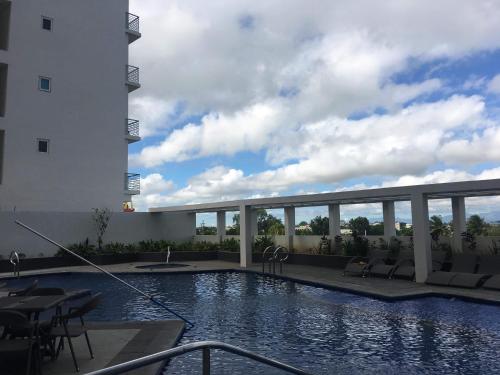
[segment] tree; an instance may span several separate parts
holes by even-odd
[[[268,214],[265,209],[258,209],[257,212],[257,218],[258,234],[271,234],[270,230],[272,227],[274,232],[284,233],[284,225],[281,219],[277,218],[271,214]]]
[[[306,221],[302,221],[297,225],[300,226],[306,226],[308,223]]]
[[[105,207],[104,209],[94,208],[93,211],[92,217],[95,226],[97,237],[98,246],[98,250],[102,250],[103,237],[108,227],[109,222],[111,217],[111,211]]]
[[[382,224],[376,224],[374,225],[370,224],[369,229],[367,233],[368,235],[372,235],[383,236],[384,234],[384,225]]]
[[[311,230],[313,235],[327,235],[329,232],[329,218],[327,217],[317,216],[311,220],[310,223]]]
[[[483,235],[487,233],[488,225],[479,215],[471,215],[468,220],[467,223],[467,232],[468,232],[474,235],[479,235],[477,236]]]
[[[432,238],[436,243],[439,242],[439,238],[442,236],[449,236],[450,234],[450,230],[447,224],[443,223],[442,219],[440,216],[434,215],[430,218],[429,226],[430,224],[431,236]]]
[[[239,235],[240,233],[240,214],[234,214],[232,220],[233,224],[231,227],[226,230],[226,234],[229,235]]]
[[[365,235],[365,233],[368,233],[370,227],[369,220],[365,217],[358,217],[356,218],[350,219],[349,224],[349,228],[354,232],[355,232],[360,235]]]

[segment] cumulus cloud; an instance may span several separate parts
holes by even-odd
[[[500,125],[489,119],[484,97],[452,95],[446,81],[431,75],[411,80],[397,78],[426,63],[455,61],[463,57],[500,48],[500,5],[490,1],[461,2],[458,7],[454,0],[412,2],[320,1],[314,8],[304,1],[253,2],[249,0],[200,2],[195,0],[147,1],[131,0],[131,10],[141,15],[142,39],[131,45],[132,61],[141,67],[142,89],[132,95],[131,114],[143,121],[142,136],[163,135],[164,139],[130,156],[130,165],[155,171],[164,164],[217,156],[233,156],[241,152],[263,152],[266,162],[252,174],[230,166],[217,166],[189,179],[185,186],[175,189],[162,175],[150,174],[143,180],[147,187],[134,201],[143,207],[280,194],[317,183],[338,185],[347,179],[372,176],[386,180],[384,184],[429,182],[479,177],[459,169],[459,165],[500,160]],[[461,90],[486,90],[492,93],[500,93],[500,76],[488,81],[482,76],[473,76],[462,84]],[[205,113],[201,120],[181,125],[178,110],[182,105],[182,119]],[[438,163],[446,169],[430,173]],[[436,101],[436,93],[451,95]]]
[[[488,84],[488,91],[492,93],[499,94],[500,94],[500,74],[495,75],[493,78]]]

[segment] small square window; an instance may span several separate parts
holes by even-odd
[[[38,152],[43,153],[48,153],[49,151],[49,140],[45,139],[39,139],[37,140],[38,146]]]
[[[39,90],[47,92],[50,92],[51,90],[51,79],[47,77],[39,77]]]
[[[45,17],[42,16],[42,29],[49,31],[53,30],[52,29],[52,25],[53,21],[51,18]]]

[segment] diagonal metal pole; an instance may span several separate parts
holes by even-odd
[[[43,239],[49,242],[86,263],[97,269],[102,272],[121,283],[132,289],[138,293],[142,295],[152,302],[163,308],[173,315],[177,317],[187,323],[190,327],[194,327],[194,324],[187,319],[182,316],[171,309],[161,302],[157,300],[151,295],[146,293],[134,286],[130,284],[113,274],[101,267],[91,262],[83,257],[68,249],[60,244],[37,231],[36,230],[17,220],[16,219],[15,223],[24,228]]]

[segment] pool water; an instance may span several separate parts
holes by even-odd
[[[500,373],[500,307],[440,298],[424,298],[399,302],[384,302],[379,300],[249,273],[219,272],[215,273],[147,274],[122,274],[125,280],[158,297],[163,302],[195,323],[195,327],[185,333],[180,343],[211,339],[227,342],[291,364],[318,374],[467,374]],[[104,303],[88,317],[92,320],[151,320],[172,318],[164,310],[102,274],[73,274],[39,276],[40,286],[57,286],[67,288],[88,288],[104,293]],[[234,355],[216,351],[212,356],[212,374],[285,374],[280,371]],[[201,353],[191,353],[173,360],[166,370],[166,374],[201,374]],[[29,283],[31,279],[23,279],[15,283]]]

